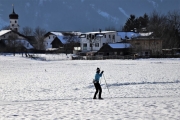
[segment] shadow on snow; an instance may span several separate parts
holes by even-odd
[[[143,82],[145,81],[141,82],[130,82],[132,83],[128,82],[124,83],[120,83],[108,84],[108,86],[119,86],[132,85],[139,85],[152,84],[169,84],[180,83],[180,81],[178,80],[169,82],[168,81],[166,82]]]
[[[178,80],[169,82],[168,81],[166,82],[143,82],[145,81],[141,82],[130,82],[122,83],[118,83],[108,84],[107,82],[108,87],[119,86],[133,85],[142,85],[155,84],[153,85],[158,84],[171,84],[180,83],[180,81]],[[89,85],[88,88],[90,88],[94,87],[93,83],[92,85]],[[106,84],[101,84],[101,86],[104,86]]]

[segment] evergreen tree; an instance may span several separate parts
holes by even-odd
[[[136,29],[139,31],[143,28],[146,28],[148,24],[149,20],[149,18],[147,14],[145,13],[143,17],[141,16],[138,18],[135,17],[135,15],[130,15],[130,19],[129,17],[126,22],[124,27],[123,28],[124,31],[132,31],[133,29],[133,32],[135,28]]]

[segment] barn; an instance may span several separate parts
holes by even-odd
[[[111,55],[129,55],[131,51],[131,47],[130,43],[108,43],[104,45],[99,49],[101,50],[97,51],[96,55],[110,56]]]

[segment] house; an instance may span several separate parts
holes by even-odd
[[[50,48],[56,48],[63,47],[63,46],[66,42],[65,38],[64,40],[64,35],[60,32],[49,32],[44,35],[45,36],[44,41],[45,49],[48,50]],[[55,44],[52,44],[53,43]]]
[[[28,40],[28,38],[27,38],[23,35],[15,31],[11,30],[2,30],[0,31],[0,35],[1,47],[3,43],[3,48],[4,46],[3,50],[4,50],[9,47],[17,47],[15,48],[20,50],[18,51],[22,51],[19,49],[24,49],[29,50],[27,49],[32,49],[34,48],[30,43]]]
[[[108,43],[113,43],[120,42],[122,41],[120,37],[121,36],[118,36],[116,31],[100,31],[102,30],[95,32],[90,32],[82,33],[80,36],[81,40],[80,38],[81,50],[82,52],[97,51],[104,45]]]
[[[18,52],[26,50],[32,49],[34,48],[29,41],[29,39],[25,36],[21,34],[17,31],[19,31],[18,16],[19,18],[18,14],[16,14],[14,10],[14,5],[13,7],[13,11],[10,15],[9,13],[10,26],[10,30],[1,30],[0,33],[0,45],[1,43],[0,48],[1,46],[0,50],[3,52]]]
[[[59,49],[63,49],[64,51],[68,51],[68,49],[71,53],[73,51],[74,47],[77,47],[81,45],[78,45],[80,32],[71,32],[59,31],[55,31],[53,32],[49,32],[44,35],[45,39],[44,37],[44,42],[45,48],[47,51],[50,50],[52,50],[52,47],[54,51],[54,48],[58,48],[55,50]]]
[[[162,40],[158,38],[154,38],[153,36],[153,32],[145,32],[139,33],[131,31],[129,32],[117,32],[117,33],[121,38],[122,40],[131,44],[132,48],[132,52],[136,53],[140,56],[145,56],[158,55],[162,53]]]
[[[153,37],[153,33],[151,32],[147,33],[138,33],[141,35],[137,37],[132,39],[132,40],[129,41],[129,42],[132,46],[133,47],[133,51],[137,53],[141,56],[153,56],[162,54],[162,39],[156,38]]]
[[[129,43],[108,43],[106,44],[100,48],[101,49],[97,51],[96,55],[110,56],[111,55],[120,55],[124,56],[125,55],[129,55],[131,51],[131,44]]]

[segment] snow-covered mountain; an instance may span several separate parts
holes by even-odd
[[[53,31],[58,30],[58,31],[62,30],[66,30],[87,31],[97,30],[100,28],[102,29],[110,27],[114,27],[119,30],[124,24],[130,14],[134,14],[136,17],[141,16],[145,13],[149,14],[154,10],[160,11],[162,13],[166,13],[173,10],[180,9],[180,0],[0,0],[0,28],[9,24],[9,16],[12,12],[12,4],[14,4],[15,11],[19,16],[19,22],[20,28],[26,27],[26,26],[34,28],[38,26],[44,28],[48,31],[53,30]]]

